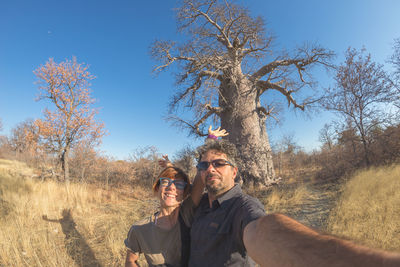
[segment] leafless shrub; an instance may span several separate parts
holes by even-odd
[[[158,165],[158,161],[161,156],[156,147],[152,146],[148,146],[143,148],[137,148],[130,156],[130,161],[135,172],[135,183],[136,183],[149,188],[151,187],[155,179],[160,172],[162,168]]]
[[[178,167],[182,169],[186,174],[188,174],[191,179],[195,178],[196,172],[196,167],[195,149],[187,145],[179,151],[177,153],[174,159],[173,160],[173,164]]]

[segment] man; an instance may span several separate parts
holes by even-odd
[[[254,263],[248,255],[243,240],[243,234],[248,224],[253,221],[265,215],[264,207],[258,200],[243,193],[239,185],[235,185],[234,181],[238,170],[235,163],[236,151],[234,145],[224,140],[216,140],[208,142],[204,145],[198,148],[199,160],[197,167],[201,179],[205,184],[208,193],[204,195],[194,215],[191,231],[191,251],[190,255],[189,266],[253,266]]]
[[[201,180],[205,183],[208,193],[204,195],[194,215],[191,231],[191,250],[189,266],[254,266],[253,259],[262,266],[301,267],[318,266],[330,267],[336,266],[389,267],[400,266],[400,258],[399,254],[370,249],[333,237],[320,234],[283,215],[277,214],[266,215],[262,204],[256,199],[242,193],[240,186],[234,183],[238,171],[235,161],[236,150],[233,145],[224,140],[219,141],[215,140],[198,148],[199,160],[197,167]]]

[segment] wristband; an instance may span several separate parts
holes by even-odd
[[[209,134],[207,138],[216,140],[219,138],[217,136],[210,134]]]

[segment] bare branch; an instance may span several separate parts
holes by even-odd
[[[191,132],[199,136],[206,136],[208,132],[203,133],[200,129],[200,127],[208,118],[214,114],[219,114],[222,110],[222,108],[218,107],[213,107],[209,104],[205,104],[204,107],[207,111],[204,115],[199,118],[194,124],[186,121],[176,116],[171,116],[167,119],[180,123],[178,124],[182,124],[191,129]]]
[[[263,66],[250,77],[255,81],[258,80],[267,74],[272,72],[281,67],[287,67],[292,65],[297,68],[299,75],[300,79],[304,82],[302,72],[305,71],[306,67],[316,64],[320,64],[329,67],[334,67],[328,61],[334,56],[333,52],[325,50],[324,48],[314,47],[310,49],[304,48],[300,48],[298,52],[300,53],[297,57],[288,59],[276,60],[270,63]]]
[[[196,96],[196,92],[201,88],[204,76],[205,77],[214,78],[219,80],[221,81],[223,76],[216,72],[203,70],[196,77],[196,79],[193,84],[189,87],[182,93],[176,96],[173,100],[172,105],[175,106],[183,99],[191,93],[190,101],[189,106],[193,106],[194,101]]]
[[[288,105],[289,107],[292,103],[294,107],[299,109],[304,110],[304,103],[303,105],[299,105],[292,96],[293,91],[289,90],[285,87],[280,86],[279,83],[272,83],[265,81],[258,81],[257,83],[257,87],[261,92],[261,94],[267,90],[270,89],[277,90],[287,98]]]

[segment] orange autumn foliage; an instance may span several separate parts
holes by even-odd
[[[39,89],[39,95],[37,100],[49,99],[55,108],[51,109],[46,108],[44,112],[44,119],[35,120],[35,124],[38,126],[40,134],[44,141],[44,145],[47,151],[56,153],[59,158],[64,174],[65,179],[69,180],[69,175],[68,158],[70,149],[76,144],[84,140],[94,146],[100,144],[102,136],[105,135],[104,124],[96,121],[94,116],[99,112],[90,106],[95,102],[91,95],[90,83],[95,77],[87,71],[88,66],[77,62],[75,57],[70,60],[66,60],[57,64],[51,57],[45,64],[34,71],[38,79]]]

